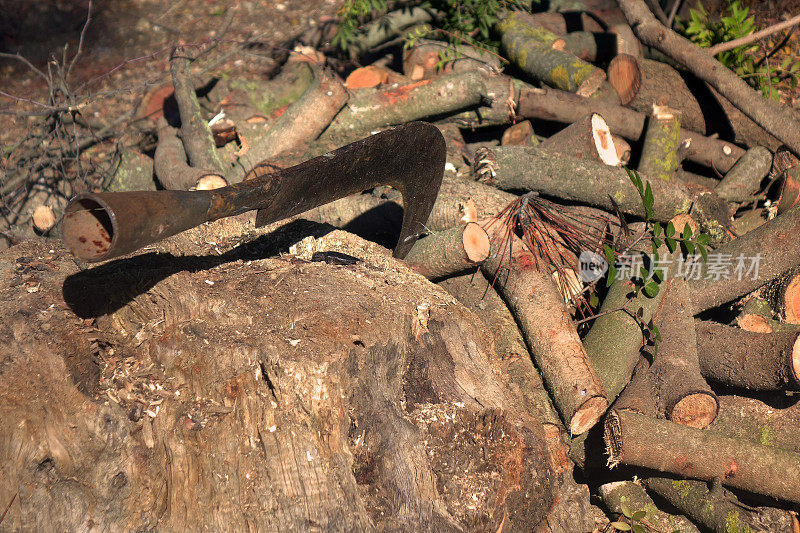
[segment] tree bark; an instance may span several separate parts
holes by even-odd
[[[605,435],[611,464],[622,463],[707,481],[720,480],[723,485],[794,502],[800,501],[800,470],[796,466],[800,461],[800,454],[751,443],[745,440],[729,438],[712,432],[653,418],[630,411],[610,410],[605,423]]]
[[[666,292],[662,300],[662,305],[654,319],[661,337],[653,363],[650,369],[652,376],[658,412],[670,420],[679,424],[701,429],[707,427],[717,415],[718,407],[716,396],[710,388],[701,374],[696,337],[691,310],[691,300],[688,287],[684,279],[669,279],[660,289]]]
[[[761,146],[757,146],[748,150],[737,162],[734,166],[724,177],[714,189],[719,196],[730,202],[748,202],[753,200],[755,194],[759,191],[762,181],[769,173],[772,166],[773,155],[768,149]]]
[[[571,434],[576,435],[584,433],[598,422],[608,405],[602,385],[589,361],[562,297],[553,281],[548,268],[537,268],[532,256],[516,236],[510,234],[505,246],[502,225],[495,225],[492,232],[492,254],[481,266],[486,277],[494,280],[498,290],[514,315],[552,396],[555,405]]]
[[[217,154],[213,137],[207,123],[202,116],[201,109],[195,91],[195,85],[189,67],[190,60],[184,47],[178,47],[173,50],[170,60],[170,69],[174,88],[174,92],[181,118],[181,124],[180,135],[191,166],[222,171],[224,167]]]
[[[194,188],[200,179],[207,176],[217,176],[224,179],[218,171],[190,166],[187,162],[183,144],[176,134],[176,130],[168,125],[164,117],[159,117],[157,124],[158,140],[154,156],[154,171],[159,181],[165,189],[176,190],[188,190]]]
[[[800,343],[798,343],[798,332],[755,333],[732,327],[705,321],[697,321],[695,328],[697,335],[697,347],[701,372],[708,379],[724,384],[751,390],[800,390]]]
[[[637,522],[646,525],[655,531],[686,533],[699,533],[698,529],[684,516],[669,514],[659,509],[648,495],[645,489],[641,484],[630,481],[618,481],[604,484],[599,487],[599,491],[605,505],[620,520],[624,508],[634,512],[642,510],[646,512],[645,516]]]

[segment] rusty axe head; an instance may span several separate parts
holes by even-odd
[[[78,259],[91,262],[115,258],[205,222],[257,209],[257,226],[271,223],[379,185],[393,185],[403,194],[404,213],[400,237],[394,251],[395,257],[403,258],[423,231],[441,185],[445,160],[445,142],[438,128],[426,123],[413,122],[386,130],[295,166],[267,174],[230,186],[210,191],[143,191],[81,194],[75,197],[66,208],[63,233],[65,243]]]

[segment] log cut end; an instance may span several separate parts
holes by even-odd
[[[800,274],[795,274],[787,284],[785,289],[783,305],[784,305],[784,317],[786,322],[792,324],[800,324]]]
[[[592,135],[597,152],[600,159],[604,164],[611,166],[619,166],[623,163],[618,155],[614,140],[606,121],[598,114],[593,114],[591,118],[591,127]]]
[[[569,427],[570,431],[573,436],[583,434],[596,424],[608,408],[608,402],[606,398],[601,396],[596,396],[588,400],[576,410],[569,423]]]
[[[211,190],[220,188],[224,187],[228,185],[226,180],[221,176],[214,174],[209,174],[198,179],[196,184],[193,190]]]
[[[718,408],[718,402],[716,397],[706,392],[698,392],[686,396],[676,403],[668,417],[670,420],[679,424],[699,429],[703,429],[710,425],[717,416]]]
[[[474,263],[481,263],[488,258],[490,251],[490,240],[486,231],[479,225],[473,222],[469,222],[465,227],[462,234],[463,247],[467,259]]]
[[[795,341],[793,347],[791,355],[791,368],[792,378],[796,386],[800,385],[800,334]]]
[[[626,105],[633,100],[640,88],[642,77],[641,71],[637,59],[632,55],[621,53],[616,56],[609,64],[608,69],[608,80],[617,92],[620,98],[622,105]]]

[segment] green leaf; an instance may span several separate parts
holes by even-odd
[[[632,527],[632,532],[635,533],[647,533],[647,532],[643,526],[639,524],[634,524]]]
[[[655,281],[651,281],[644,285],[643,289],[646,295],[651,298],[655,297],[659,293],[660,285]]]
[[[683,242],[689,255],[693,255],[695,252],[695,244],[692,242],[687,240]]]
[[[652,218],[654,213],[653,208],[654,202],[654,198],[650,183],[648,180],[645,190],[643,199],[644,203],[646,217],[648,220]]]
[[[665,240],[668,248],[670,252],[674,252],[676,248],[677,244],[677,240],[670,238],[666,238]]]
[[[620,507],[620,509],[623,515],[627,518],[631,518],[632,516],[632,512],[628,506],[624,503],[622,503]]]
[[[669,222],[666,229],[665,233],[666,237],[673,237],[675,234],[675,228],[672,222]]]
[[[696,241],[698,245],[704,245],[704,246],[709,244],[711,240],[711,236],[708,234],[702,233],[697,236],[697,237]]]
[[[612,522],[610,525],[614,527],[616,530],[621,531],[630,531],[632,527],[625,523],[617,521],[618,522]]]
[[[689,239],[692,235],[692,231],[690,226],[689,223],[686,223],[682,233],[682,235],[685,239]]]
[[[658,237],[660,236],[663,230],[661,224],[657,223],[653,225],[653,237],[657,238]]]
[[[706,247],[702,245],[698,244],[697,249],[702,258],[704,262],[708,262],[708,253]]]
[[[599,297],[596,293],[592,293],[589,297],[588,302],[591,307],[595,308],[599,306],[600,302]]]
[[[616,262],[615,253],[614,249],[607,244],[603,244],[605,258],[608,263],[613,266]]]
[[[610,287],[616,279],[617,275],[617,270],[616,266],[612,263],[609,263],[609,268],[607,277],[606,282],[606,287]]]
[[[645,510],[641,509],[635,512],[634,512],[632,516],[632,520],[639,521],[645,518],[646,514],[647,514]]]

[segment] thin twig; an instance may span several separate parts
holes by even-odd
[[[723,43],[718,44],[708,48],[708,52],[712,55],[716,55],[722,52],[734,49],[740,46],[746,45],[783,30],[787,28],[791,28],[800,23],[800,14],[786,21],[775,24],[764,29],[746,36]]]
[[[87,16],[84,24],[81,31],[80,35],[77,49],[75,54],[70,62],[65,74],[65,79],[68,78],[79,56],[81,55],[84,43],[86,31],[91,21],[92,7],[92,0],[89,0],[87,10]]]
[[[683,0],[675,0],[670,11],[667,21],[667,27],[672,28],[674,23],[675,17],[683,2]]]
[[[15,493],[11,500],[4,511],[0,517],[0,524],[2,523],[5,517],[11,506],[15,500],[18,494],[19,493]]]

